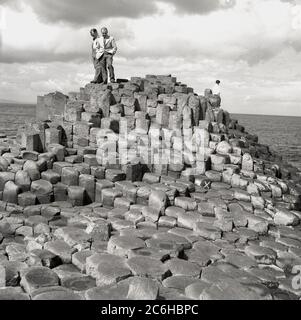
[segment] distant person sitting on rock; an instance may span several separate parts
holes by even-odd
[[[101,29],[102,37],[97,39],[97,43],[96,56],[102,62],[103,66],[107,66],[103,69],[103,73],[102,75],[104,84],[105,83],[107,83],[108,76],[107,72],[107,68],[109,69],[110,77],[110,82],[113,83],[115,82],[115,77],[113,63],[113,56],[116,54],[117,50],[117,46],[114,38],[113,37],[108,35],[108,29],[104,27],[104,28]]]
[[[216,80],[216,82],[212,90],[212,94],[219,97],[219,107],[221,104],[221,91],[220,82],[221,84],[220,80]]]
[[[103,78],[102,75],[104,71],[102,70],[104,67],[102,62],[96,56],[96,44],[97,46],[96,40],[100,37],[96,28],[90,30],[90,34],[93,40],[92,45],[92,59],[95,70],[95,75],[93,81],[90,82],[93,83],[101,83],[103,82]]]

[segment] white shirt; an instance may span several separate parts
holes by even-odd
[[[212,93],[216,95],[220,95],[221,94],[220,85],[216,84],[215,84],[212,90]]]
[[[102,38],[104,37],[99,37],[93,41],[93,47],[96,52],[96,57],[97,59],[101,58],[104,53],[105,52],[109,53],[113,55],[116,53],[117,49],[116,43],[114,38],[111,36],[110,36],[106,39]]]

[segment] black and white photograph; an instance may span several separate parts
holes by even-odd
[[[301,301],[301,0],[0,0],[0,310],[12,300],[26,306],[37,301],[73,301],[72,305],[83,308],[94,300],[95,319],[171,316],[188,316],[199,319],[209,300]],[[10,304],[10,312],[19,310]]]

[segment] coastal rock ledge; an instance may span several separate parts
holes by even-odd
[[[0,299],[29,300],[149,299],[153,300],[188,299],[213,300],[217,299],[298,300],[301,296],[300,280],[301,260],[301,173],[270,150],[269,146],[260,144],[256,135],[250,134],[220,106],[220,98],[206,88],[204,95],[195,94],[193,90],[170,75],[148,75],[144,78],[136,77],[107,85],[88,84],[78,92],[72,92],[67,95],[57,92],[38,98],[36,122],[24,124],[14,140],[1,136],[0,143]]]

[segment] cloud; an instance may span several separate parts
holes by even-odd
[[[14,0],[0,0],[0,5],[11,4],[15,2]]]
[[[59,22],[81,26],[89,26],[98,23],[102,19],[117,17],[138,18],[144,16],[149,16],[160,12],[158,4],[162,3],[166,3],[175,8],[177,14],[206,14],[215,10],[229,8],[235,5],[236,0],[175,0],[88,0],[84,1],[80,0],[29,0],[26,4],[30,5],[41,21],[49,23],[55,23]],[[26,3],[24,0],[0,0],[0,4],[18,6],[20,7]]]
[[[276,0],[240,0],[236,2],[197,0],[184,1],[174,0],[148,1],[150,7],[141,7],[144,0],[134,1],[126,1],[118,0],[120,6],[110,15],[110,10],[117,5],[117,1],[88,1],[95,4],[92,11],[87,2],[67,1],[44,1],[0,0],[0,5],[5,4],[5,28],[1,29],[0,39],[1,43],[0,62],[1,75],[0,84],[0,98],[34,101],[36,96],[56,90],[65,92],[77,90],[91,80],[94,71],[90,60],[91,40],[89,33],[89,27],[106,25],[112,35],[116,38],[119,50],[114,60],[117,77],[126,78],[133,76],[143,76],[148,73],[173,74],[182,82],[194,88],[200,94],[218,78],[222,80],[224,108],[231,112],[244,113],[280,113],[300,114],[298,101],[301,101],[300,86],[301,71],[300,67],[301,53],[301,18],[299,23],[296,2],[301,4],[301,0],[294,1]],[[138,3],[137,11],[131,11],[123,6],[125,2],[131,6]],[[101,2],[105,6],[107,15],[98,11]]]
[[[233,7],[234,2],[228,2],[233,6],[227,11],[215,9],[225,6],[226,1],[197,1],[163,0],[167,6],[185,6],[185,10],[196,11],[194,12],[213,10],[210,15],[175,15],[172,9],[164,7],[160,14],[135,19],[127,18],[107,18],[102,20],[102,24],[108,26],[111,34],[116,38],[118,46],[118,56],[122,58],[145,57],[157,58],[172,57],[180,57],[196,63],[208,57],[230,61],[237,60],[247,61],[251,65],[255,65],[262,61],[270,59],[288,47],[294,48],[298,53],[301,49],[301,29],[293,28],[291,10],[291,5],[282,1],[266,0],[260,2],[249,0],[241,0]],[[90,38],[86,27],[73,27],[69,25],[56,24],[52,25],[41,23],[31,8],[27,6],[22,12],[7,14],[8,25],[2,37],[2,52],[0,61],[9,63],[18,62],[35,62],[72,61],[83,62],[89,60],[90,48]],[[59,6],[58,2],[50,1],[39,1],[40,6]],[[20,37],[19,25],[22,25],[22,37]],[[59,2],[63,7],[69,1]],[[17,26],[14,21],[20,21]]]
[[[31,0],[26,2],[26,5],[30,5],[34,12],[39,16],[40,20],[49,23],[55,23],[59,22],[68,23],[81,26],[89,26],[98,23],[101,19],[111,17],[126,17],[135,18],[153,14],[158,10],[155,1],[141,0],[88,0],[84,1],[80,0]],[[17,0],[0,0],[0,3],[8,5],[16,4]],[[19,6],[26,1],[18,1]]]
[[[63,62],[78,61],[80,62],[84,60],[82,53],[76,53],[74,52],[70,53],[54,53],[50,51],[28,50],[21,53],[12,49],[8,50],[1,54],[0,62],[9,64],[14,63],[18,63],[41,62]]]
[[[201,0],[203,1],[197,0],[185,0],[187,1],[179,0],[161,0],[159,1],[164,2],[172,4],[175,8],[177,13],[181,13],[181,14],[185,13],[194,14],[205,14],[216,10],[230,8],[236,5],[236,0]]]
[[[90,60],[91,46],[91,39],[88,28],[83,27],[74,29],[71,25],[54,25],[44,24],[40,22],[35,14],[29,7],[24,7],[21,13],[7,8],[5,14],[6,18],[6,23],[5,27],[0,34],[0,40],[2,44],[0,47],[0,62],[5,63],[16,63],[51,62],[58,61],[67,62],[71,61],[82,62]],[[113,21],[104,20],[110,24],[110,30],[118,40],[118,44],[122,43],[124,38],[126,43],[133,41],[134,33],[124,19],[120,18],[114,18]],[[20,34],[20,26],[22,26],[22,31]],[[18,20],[18,24],[14,23]]]
[[[23,6],[22,5],[22,0],[0,0],[0,8],[6,6],[14,9],[15,10],[21,10]]]

